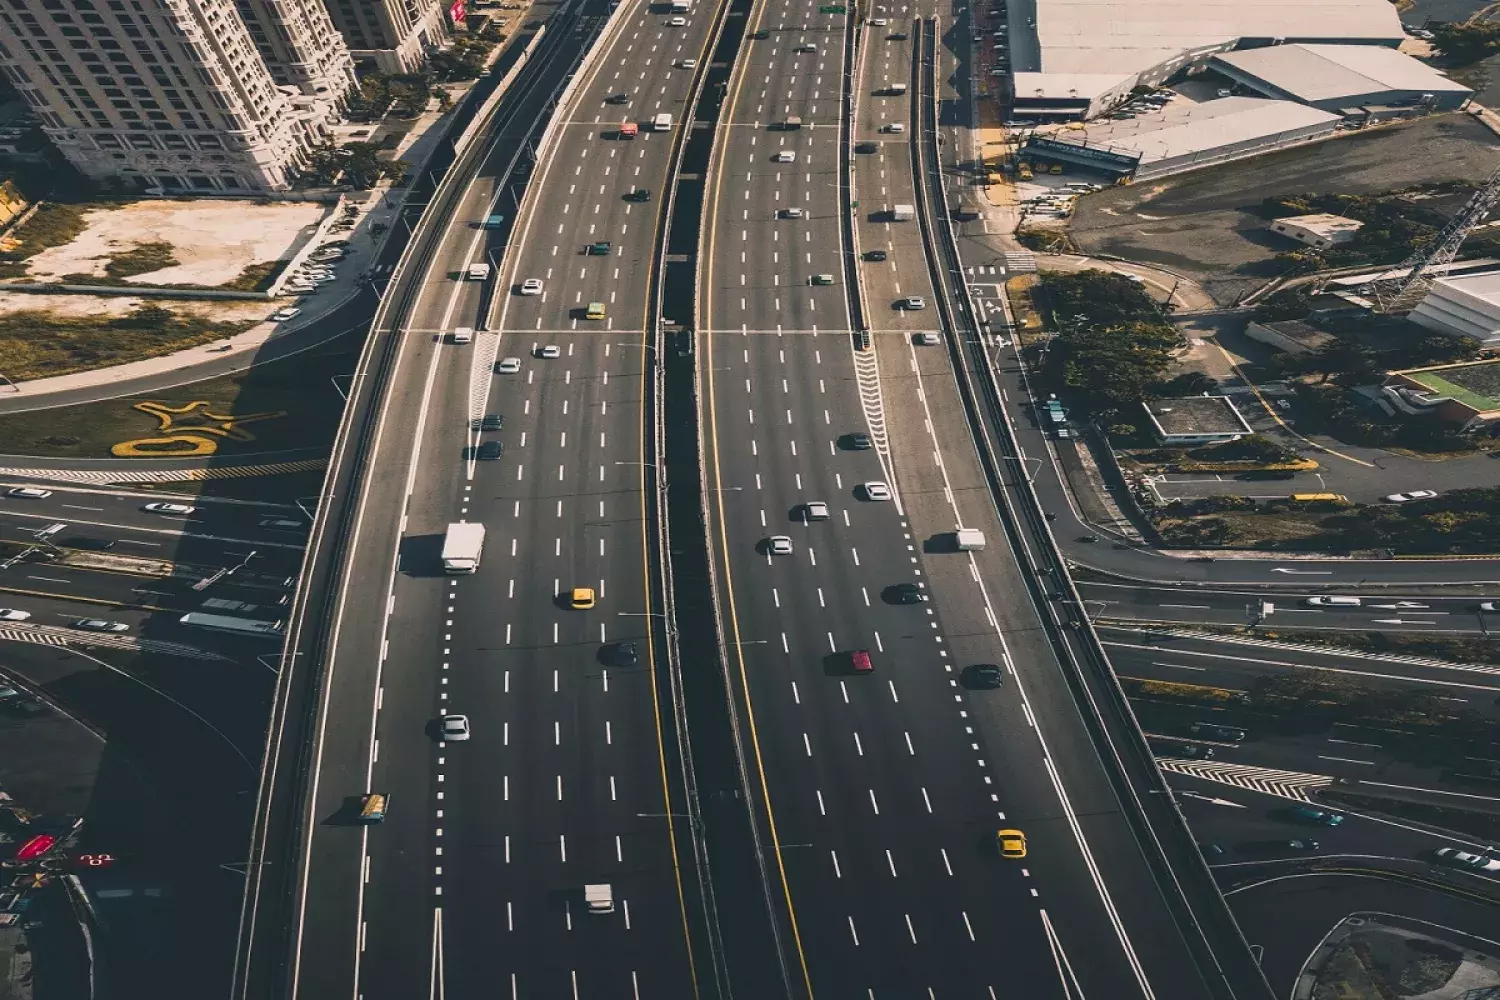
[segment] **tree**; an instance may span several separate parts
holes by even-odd
[[[1281,288],[1260,301],[1255,308],[1255,318],[1262,322],[1272,322],[1303,318],[1312,312],[1311,297],[1305,287]]]
[[[1070,273],[1043,273],[1037,287],[1055,326],[1063,327],[1078,321],[1097,324],[1107,324],[1161,318],[1161,309],[1140,285],[1120,275],[1096,269]]]
[[[1369,376],[1379,369],[1374,352],[1354,340],[1338,337],[1326,344],[1306,359],[1305,365],[1309,372],[1319,372],[1323,375],[1319,382],[1326,383],[1333,375],[1352,375],[1362,377]]]
[[[1048,351],[1046,373],[1056,382],[1077,391],[1080,406],[1093,411],[1120,410],[1156,396],[1156,385],[1184,342],[1176,329],[1166,324],[1133,321],[1111,326],[1075,325],[1055,336]]]
[[[1434,43],[1449,61],[1455,63],[1467,63],[1475,61],[1500,50],[1500,25],[1493,22],[1476,23],[1454,23],[1438,25],[1433,28]]]

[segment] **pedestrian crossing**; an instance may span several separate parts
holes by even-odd
[[[89,633],[55,626],[14,624],[0,628],[0,641],[15,641],[57,647],[101,647],[213,661],[225,661],[227,657],[184,644],[159,640],[143,639],[133,636]]]
[[[1302,802],[1310,802],[1309,792],[1329,786],[1334,782],[1330,776],[1268,768],[1227,762],[1192,760],[1158,757],[1157,761],[1159,768],[1164,771],[1193,777]]]
[[[0,476],[104,486],[111,485],[192,482],[317,471],[326,467],[326,459],[310,459],[301,461],[239,466],[175,469],[131,469],[101,470],[0,467]]]

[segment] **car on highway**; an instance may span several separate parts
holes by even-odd
[[[859,432],[848,435],[848,445],[851,450],[870,450],[873,446],[872,442],[868,434]]]
[[[524,296],[541,295],[543,288],[543,283],[541,279],[534,278],[530,278],[523,281],[520,286],[520,294]]]
[[[1153,744],[1152,750],[1178,757],[1190,759],[1208,759],[1213,757],[1215,752],[1213,747],[1206,747],[1195,743],[1176,741],[1165,741],[1158,744]]]
[[[814,274],[811,280],[813,285],[829,285],[833,284],[833,275],[829,274]]]
[[[819,50],[817,44],[808,43],[804,43],[794,47],[794,52],[799,53],[818,54]]]
[[[810,501],[801,505],[800,512],[804,522],[821,521],[830,519],[830,514],[828,506],[825,502],[817,501]]]
[[[1022,831],[1015,829],[1003,829],[997,831],[995,835],[997,849],[1002,857],[1015,860],[1024,859],[1027,855],[1026,837]]]
[[[982,689],[998,689],[1003,685],[1004,673],[1002,668],[998,664],[983,663],[971,665],[965,668],[962,674],[964,682],[968,687]]]
[[[903,41],[908,39],[908,33],[903,31],[890,32],[886,37],[888,40],[899,41]]]
[[[503,429],[503,415],[490,413],[483,416],[479,421],[479,425],[478,429],[482,431],[497,431]]]
[[[1245,842],[1239,845],[1240,849],[1257,853],[1267,853],[1282,850],[1287,850],[1301,852],[1311,852],[1319,850],[1321,845],[1318,841],[1308,838],[1295,838],[1293,839],[1275,839]]]
[[[607,310],[605,303],[601,301],[591,301],[587,306],[585,312],[586,319],[591,320],[602,320],[606,318]]]
[[[793,546],[792,539],[788,536],[778,535],[769,537],[764,544],[769,555],[789,555],[793,553]]]
[[[0,608],[0,621],[24,621],[32,617],[29,612],[13,609]]]
[[[873,26],[884,27],[889,23],[887,18],[881,17],[870,19],[870,24]]]
[[[1211,739],[1235,742],[1243,741],[1248,733],[1242,728],[1215,723],[1199,721],[1191,724],[1188,729],[1193,735]]]
[[[678,27],[679,26],[684,26],[688,23],[685,17],[677,16],[669,19],[667,23],[670,26]]]
[[[561,357],[561,351],[560,347],[553,345],[539,347],[536,352],[537,357],[545,359],[556,359]]]
[[[764,40],[770,38],[770,32],[766,29],[759,29],[751,34],[750,38],[757,40]]]
[[[623,92],[619,92],[610,95],[605,98],[605,103],[613,105],[623,105],[629,103],[629,95]]]
[[[1429,490],[1417,490],[1407,492],[1390,494],[1381,498],[1388,503],[1403,503],[1418,500],[1435,498],[1439,495],[1437,491]]]
[[[1287,818],[1296,822],[1333,827],[1342,824],[1346,816],[1342,814],[1306,805],[1299,805],[1288,809],[1284,812]]]
[[[508,357],[501,360],[497,365],[496,372],[500,374],[514,374],[519,372],[521,368],[521,359],[517,357]]]
[[[631,201],[641,203],[648,203],[651,199],[651,192],[645,188],[637,188],[629,192],[625,195],[625,199]]]
[[[586,611],[594,606],[594,587],[574,587],[568,595],[568,606],[575,611]]]
[[[898,301],[898,308],[905,310],[920,310],[925,309],[926,305],[924,297],[920,296],[908,296]]]
[[[499,460],[503,455],[503,446],[501,442],[492,440],[482,443],[475,451],[475,457],[479,460]]]
[[[929,598],[924,589],[916,583],[907,582],[893,585],[887,589],[888,599],[894,604],[909,605],[927,602]]]
[[[1354,596],[1313,596],[1305,599],[1303,604],[1313,607],[1358,607],[1362,605],[1362,598]]]
[[[1454,867],[1477,871],[1500,871],[1500,860],[1451,847],[1443,847],[1433,851],[1434,858],[1440,863]]]
[[[611,254],[612,250],[612,243],[609,241],[599,241],[586,245],[585,250],[585,254],[591,256],[607,256]]]
[[[445,741],[466,741],[470,739],[471,732],[469,720],[466,715],[453,714],[442,716],[439,721],[439,730],[440,738]]]
[[[75,620],[72,624],[76,628],[93,631],[116,633],[129,631],[130,625],[99,619],[86,619]]]
[[[154,502],[143,505],[141,509],[148,512],[178,516],[186,516],[194,514],[197,508],[191,505],[167,502]]]
[[[848,652],[847,669],[853,673],[859,674],[874,673],[874,668],[872,658],[867,650],[858,649]]]
[[[877,481],[870,481],[862,484],[862,490],[866,499],[872,501],[889,501],[892,497],[892,493],[889,487],[885,482]]]
[[[694,58],[686,58],[678,61],[679,68],[691,70],[696,68],[697,64],[697,60]]]
[[[18,487],[7,490],[6,497],[22,499],[40,499],[48,497],[52,495],[52,491],[44,489],[28,487]]]
[[[779,217],[786,219],[800,219],[804,217],[804,211],[799,207],[788,207],[779,210]]]
[[[610,649],[608,658],[611,664],[618,667],[629,667],[638,665],[640,659],[636,642],[618,642]]]
[[[1491,613],[1500,612],[1500,601],[1494,600],[1480,602],[1477,606],[1477,610],[1483,612],[1489,612]]]
[[[639,125],[635,122],[627,122],[620,125],[616,131],[615,136],[618,140],[632,140],[638,137],[639,131]]]
[[[796,151],[784,150],[773,155],[773,161],[780,163],[788,163],[795,162],[796,158]]]
[[[913,335],[913,343],[919,346],[937,346],[941,342],[938,334],[934,332],[924,332]]]
[[[301,309],[296,307],[288,307],[279,309],[271,314],[270,320],[274,322],[283,322],[292,319],[301,313]]]
[[[865,252],[863,255],[864,260],[870,262],[879,262],[888,260],[888,254],[886,250],[880,249],[874,249]]]
[[[877,152],[879,148],[879,143],[872,141],[863,141],[855,144],[854,149],[855,153],[865,153],[865,154]]]
[[[880,127],[882,128],[879,130],[886,133],[895,134],[905,133],[905,123],[888,123]]]

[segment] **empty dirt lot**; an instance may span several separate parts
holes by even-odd
[[[1158,264],[1197,279],[1219,303],[1228,305],[1282,271],[1272,255],[1295,244],[1267,232],[1260,208],[1265,198],[1304,192],[1364,194],[1390,191],[1415,185],[1460,180],[1479,183],[1500,164],[1500,139],[1467,114],[1450,114],[1407,124],[1351,133],[1335,139],[1219,167],[1098,193],[1081,199],[1069,231],[1083,252],[1113,254],[1127,259]]]

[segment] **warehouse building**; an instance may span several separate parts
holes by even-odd
[[[1500,270],[1480,273],[1437,278],[1420,304],[1407,317],[1412,321],[1435,332],[1474,338],[1487,347],[1500,346]]]
[[[1332,135],[1341,120],[1339,116],[1290,102],[1244,97],[1232,97],[1121,120],[1098,120],[1041,135],[1032,135],[1023,153],[1034,161],[1058,161],[1138,180],[1153,178],[1251,156]]]
[[[1474,92],[1424,63],[1398,51],[1377,46],[1355,45],[1290,44],[1222,53],[1211,58],[1210,68],[1239,84],[1269,98],[1294,101],[1337,114],[1365,107],[1411,107],[1431,111],[1453,110],[1463,107]]]
[[[1406,38],[1394,5],[1385,0],[1328,0],[1316,3],[1264,0],[1035,0],[1034,17],[1012,17],[1007,34],[1013,74],[1013,112],[1031,118],[1093,117],[1123,101],[1135,87],[1157,86],[1184,69],[1203,66],[1216,54],[1232,50],[1292,43],[1328,43],[1395,49]]]

